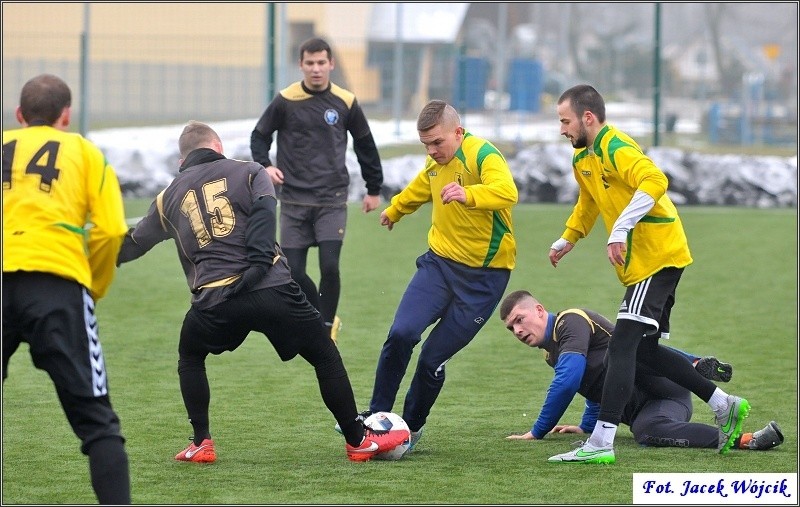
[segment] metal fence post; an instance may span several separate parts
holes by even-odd
[[[79,123],[79,131],[81,135],[86,136],[89,128],[88,124],[89,98],[88,88],[89,86],[89,55],[88,57],[89,47],[90,15],[90,3],[83,3],[83,30],[80,37],[80,100]]]
[[[660,47],[661,3],[656,2],[655,7],[654,47],[654,67],[653,86],[654,100],[653,105],[654,109],[653,116],[653,146],[659,146],[659,124],[660,120],[659,116],[660,106],[660,89],[661,85],[660,80],[660,64],[661,54]]]

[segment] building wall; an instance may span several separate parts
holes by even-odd
[[[175,59],[174,49],[155,46],[145,47],[123,43],[128,40],[145,37],[155,40],[165,39],[176,45],[183,63],[223,64],[230,63],[259,63],[264,50],[246,43],[254,38],[263,37],[267,20],[265,4],[214,3],[89,3],[89,33],[93,42],[116,38],[122,43],[113,45],[93,44],[90,58],[100,60],[122,60],[163,62]],[[80,46],[74,44],[54,45],[46,44],[47,39],[40,37],[38,44],[33,37],[19,37],[20,33],[66,37],[80,36],[84,28],[84,3],[3,3],[3,57],[50,58],[79,58]],[[204,51],[204,41],[225,38],[231,41],[230,51]]]
[[[164,107],[181,116],[183,108],[200,112],[209,103],[247,98],[248,106],[243,106],[240,100],[227,106],[215,104],[213,116],[238,115],[237,107],[247,108],[256,117],[268,100],[263,91],[267,80],[267,34],[270,25],[268,3],[181,3],[177,2],[127,3],[66,3],[3,2],[2,7],[3,39],[3,127],[18,99],[19,89],[26,80],[38,73],[47,72],[63,75],[73,89],[74,105],[79,105],[79,67],[85,11],[88,4],[90,81],[93,116],[107,113],[122,117],[130,113],[121,108],[128,101],[136,104],[133,114],[157,100],[164,100]],[[337,62],[336,76],[366,105],[378,98],[378,71],[367,66],[366,28],[371,5],[366,3],[321,3],[275,3],[275,51],[283,47],[287,53],[276,55],[278,88],[301,78],[296,54],[289,51],[300,42],[289,40],[294,23],[309,23],[313,34],[326,38],[332,45]],[[223,89],[229,86],[236,90],[236,98],[226,99],[200,88]],[[191,90],[196,96],[183,105],[182,90]],[[156,88],[141,96],[135,95],[138,89]],[[186,81],[175,83],[175,74],[188,77]],[[162,88],[166,98],[153,98]],[[281,33],[281,20],[285,20],[285,33]],[[246,85],[259,90],[241,89]]]

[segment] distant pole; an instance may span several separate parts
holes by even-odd
[[[271,2],[267,4],[267,25],[265,47],[265,70],[266,92],[266,104],[270,104],[275,92],[275,3]]]
[[[458,99],[458,110],[462,116],[462,126],[466,127],[466,49],[466,45],[463,41],[459,46],[458,69],[458,82],[459,84],[458,89],[459,91],[457,101]]]
[[[79,131],[81,135],[86,136],[89,128],[88,122],[89,96],[88,90],[89,84],[89,57],[88,59],[89,45],[90,17],[90,3],[87,2],[83,4],[83,30],[80,37],[81,50],[80,59],[80,101],[81,107],[79,113]]]
[[[655,7],[654,47],[654,73],[653,82],[654,86],[653,91],[654,96],[653,99],[654,110],[653,115],[653,146],[659,146],[659,126],[660,120],[659,116],[660,108],[661,80],[660,73],[661,54],[660,43],[661,35],[660,30],[661,24],[660,20],[661,14],[661,3],[656,2]]]
[[[507,3],[501,2],[498,5],[497,48],[497,63],[498,61],[496,80],[496,100],[494,110],[494,126],[495,136],[499,138],[500,136],[502,101],[505,92],[506,74],[506,62],[507,58],[506,51],[506,38],[508,15],[508,8]]]
[[[278,41],[276,45],[277,53],[276,60],[277,72],[276,91],[288,85],[287,71],[288,67],[287,60],[287,16],[286,12],[287,8],[285,3],[278,5],[278,33],[277,35]]]
[[[402,30],[403,26],[402,11],[402,3],[395,3],[396,27],[396,34],[394,48],[393,99],[392,113],[395,120],[395,135],[399,137],[401,135],[402,101],[401,95],[402,87],[402,71],[403,65]]]

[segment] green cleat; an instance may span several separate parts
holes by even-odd
[[[742,424],[749,414],[751,408],[749,402],[745,399],[740,397],[729,395],[727,407],[716,415],[716,421],[719,426],[719,445],[718,449],[720,454],[727,454],[733,445],[735,441],[742,433]]]
[[[572,451],[550,457],[547,462],[556,463],[576,463],[599,464],[611,464],[615,463],[615,453],[613,448],[606,448],[598,449],[586,444],[582,444],[581,446]]]

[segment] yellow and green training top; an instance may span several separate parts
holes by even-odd
[[[107,292],[115,271],[117,255],[127,230],[120,187],[117,177],[101,151],[92,143],[78,134],[65,132],[49,126],[32,126],[3,132],[3,272],[28,271],[48,273],[78,282],[89,290],[96,301]]]
[[[667,194],[668,178],[628,135],[610,125],[606,125],[597,135],[592,146],[575,150],[573,157],[573,172],[579,187],[578,201],[566,223],[566,229],[562,237],[573,244],[588,235],[598,216],[602,215],[608,234],[636,191],[641,190],[653,198],[655,205],[628,233],[626,260],[624,266],[616,266],[617,276],[626,287],[638,283],[666,267],[684,267],[691,264],[692,260],[686,236],[677,209]]]
[[[506,160],[496,147],[489,142],[465,132],[461,145],[450,162],[445,165],[439,164],[427,156],[424,169],[398,194],[392,198],[390,206],[384,211],[392,222],[398,222],[403,216],[415,212],[422,204],[432,202],[432,224],[428,234],[428,243],[431,250],[438,255],[471,267],[483,267],[513,269],[515,265],[516,248],[512,220],[512,208],[518,201],[518,191]],[[466,191],[466,205],[459,202],[443,204],[440,197],[442,189],[449,182],[458,182]]]

